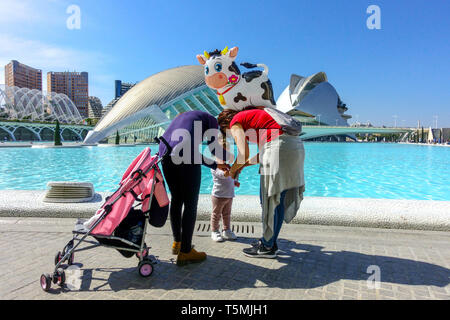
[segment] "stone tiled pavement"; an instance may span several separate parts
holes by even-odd
[[[51,292],[45,293],[40,288],[38,280],[41,273],[52,271],[54,255],[70,238],[75,219],[0,218],[0,299],[235,299],[239,300],[260,299],[450,299],[450,233],[397,230],[296,225],[284,225],[279,246],[283,251],[277,260],[246,258],[241,252],[261,230],[259,224],[238,223],[251,233],[253,225],[256,234],[241,234],[237,242],[213,243],[201,226],[194,238],[195,247],[208,253],[207,262],[178,268],[172,261],[173,257],[170,253],[171,240],[169,223],[162,229],[150,228],[146,241],[152,248],[151,253],[160,259],[151,278],[143,279],[136,273],[137,258],[126,259],[114,250],[102,247],[76,253],[75,261],[81,275],[77,283],[75,271],[67,270],[68,276],[78,289],[62,289],[54,285]],[[379,266],[381,273],[381,283],[378,289],[369,289],[367,268],[372,265]]]

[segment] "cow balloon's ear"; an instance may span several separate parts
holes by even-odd
[[[231,50],[230,48],[229,55],[232,59],[235,59],[238,53],[238,49],[239,51],[238,47],[233,47]]]
[[[204,56],[199,54],[199,55],[196,56],[198,60],[201,65],[205,65],[206,64],[206,60]]]

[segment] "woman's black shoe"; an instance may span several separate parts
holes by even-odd
[[[246,256],[254,258],[267,258],[271,259],[276,258],[277,254],[276,249],[275,251],[275,246],[272,248],[266,248],[260,239],[257,245],[253,246],[250,248],[243,249],[243,252]]]
[[[278,254],[280,250],[279,249],[277,244],[276,241],[273,247],[274,251],[275,249],[276,254]],[[251,243],[251,246],[256,247],[254,246],[259,246],[259,244],[261,240],[256,240],[256,241]]]

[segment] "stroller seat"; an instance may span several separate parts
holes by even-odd
[[[125,249],[129,249],[138,250],[140,247],[140,245],[132,242],[127,239],[121,237],[115,236],[107,236],[97,235],[93,237],[100,243],[100,244],[111,247],[119,249],[120,248]],[[78,219],[72,232],[75,235],[83,235],[88,234],[89,230],[84,224],[88,219]],[[118,250],[123,256],[128,258],[133,256],[135,254],[132,252],[122,250]]]
[[[78,219],[76,223],[72,232],[73,234],[77,234],[80,235],[86,234],[90,231],[89,230],[84,223],[88,220],[86,219]],[[130,243],[129,239],[124,238],[126,237],[122,237],[112,234],[114,235],[109,236],[99,235],[95,235],[94,238],[99,239],[107,239],[123,241]]]
[[[84,223],[88,220],[86,219],[78,219],[76,223],[72,232],[75,234],[84,234],[88,233],[89,229],[85,227]]]

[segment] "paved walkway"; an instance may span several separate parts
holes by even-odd
[[[209,239],[208,223],[198,222],[194,242],[197,249],[208,252],[207,262],[177,268],[170,253],[171,240],[169,223],[162,229],[151,228],[146,242],[153,247],[151,253],[160,260],[151,278],[143,279],[136,273],[137,258],[124,259],[117,251],[102,247],[77,253],[75,259],[76,265],[67,270],[68,288],[62,289],[54,285],[50,294],[41,291],[38,280],[41,273],[52,272],[54,256],[70,238],[75,219],[11,218],[0,218],[0,299],[239,299],[418,299],[450,299],[450,232],[414,231],[299,225],[284,225],[279,246],[283,251],[278,259],[253,259],[243,256],[242,251],[260,232],[259,224],[237,222],[234,226],[240,237],[237,242],[214,243]],[[377,289],[375,280],[379,274],[381,280]]]

